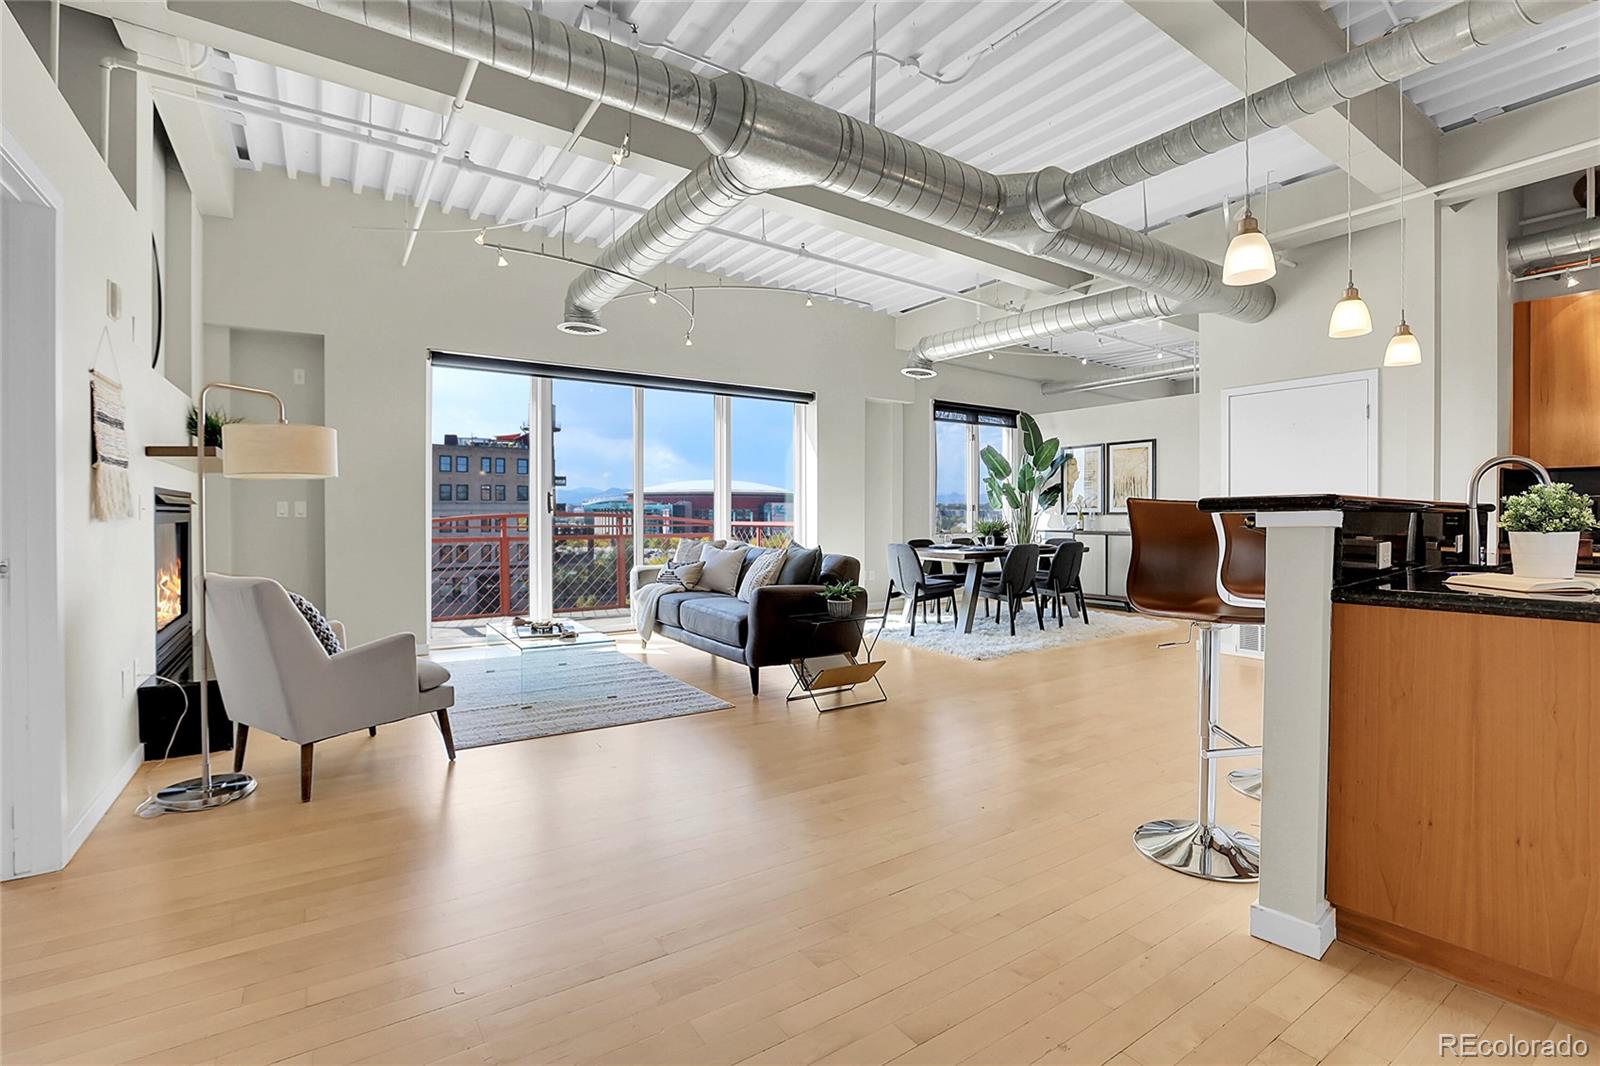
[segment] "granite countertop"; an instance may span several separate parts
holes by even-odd
[[[1291,512],[1314,511],[1371,512],[1464,512],[1467,505],[1461,502],[1415,500],[1326,493],[1293,495],[1250,495],[1200,498],[1198,505],[1201,510],[1216,512]],[[1491,503],[1479,503],[1480,511],[1492,508]]]
[[[1384,575],[1336,587],[1332,591],[1332,602],[1377,606],[1600,623],[1600,595],[1511,594],[1450,588],[1444,580],[1452,574],[1465,572],[1465,567],[1420,569]],[[1474,568],[1492,571],[1497,568]]]

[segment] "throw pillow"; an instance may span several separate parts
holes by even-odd
[[[758,589],[775,583],[782,570],[787,553],[786,548],[766,551],[752,563],[740,584],[737,595],[740,600],[750,602]]]
[[[681,539],[675,547],[671,562],[673,566],[683,563],[692,563],[700,561],[705,548],[710,547],[722,548],[727,542],[720,540],[709,541],[696,539]]]
[[[315,636],[329,656],[339,653],[343,650],[337,637],[323,613],[304,597],[294,592],[286,590],[291,602],[303,616]]]
[[[822,554],[820,548],[805,548],[791,544],[788,549],[784,565],[775,583],[782,585],[816,584],[821,564]]]
[[[708,546],[702,554],[703,569],[699,583],[700,589],[732,595],[737,593],[741,566],[748,547],[742,547],[722,549]]]
[[[694,562],[672,565],[664,568],[659,574],[657,579],[658,583],[669,584],[689,590],[696,588],[703,572],[704,562]]]

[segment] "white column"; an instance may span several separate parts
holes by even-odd
[[[533,376],[530,380],[530,523],[530,616],[535,619],[550,619],[553,615],[553,557],[554,435],[551,379]]]
[[[632,567],[642,566],[644,562],[645,505],[644,491],[645,427],[645,397],[644,388],[635,386],[633,390],[633,447],[634,461],[632,515],[633,530],[632,543]]]
[[[717,393],[714,397],[714,473],[713,486],[714,516],[713,539],[728,539],[732,536],[731,397]]]
[[[1334,532],[1342,523],[1341,512],[1268,512],[1256,514],[1256,523],[1267,531],[1266,624],[1269,642],[1265,659],[1260,875],[1258,898],[1251,911],[1251,935],[1318,959],[1335,938],[1335,915],[1326,898],[1329,688]]]

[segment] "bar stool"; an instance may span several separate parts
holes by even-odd
[[[1235,607],[1266,608],[1265,589],[1266,532],[1248,524],[1246,516],[1241,514],[1218,514],[1214,516],[1221,554],[1218,575],[1219,594],[1225,602]],[[1229,771],[1228,783],[1235,791],[1257,801],[1261,798],[1262,770],[1258,767]]]
[[[1248,834],[1216,823],[1216,759],[1260,755],[1261,747],[1248,745],[1220,725],[1218,718],[1220,687],[1217,629],[1230,625],[1262,623],[1265,612],[1259,608],[1236,606],[1222,599],[1218,578],[1223,554],[1212,517],[1188,501],[1130,499],[1127,506],[1133,541],[1126,596],[1139,613],[1188,622],[1199,634],[1197,651],[1199,762],[1196,818],[1145,822],[1134,833],[1135,846],[1150,859],[1190,876],[1217,881],[1254,882],[1259,878],[1259,842]]]

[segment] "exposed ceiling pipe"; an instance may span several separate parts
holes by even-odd
[[[402,268],[408,264],[430,200],[429,191],[440,161],[448,150],[452,132],[466,103],[469,90],[478,70],[479,62],[470,58],[464,69],[458,88],[441,120],[439,143],[432,150],[432,156],[425,166],[414,196],[414,213],[410,223],[401,262]]]
[[[1161,296],[1131,288],[1120,288],[1098,294],[1000,318],[977,322],[922,338],[912,350],[912,359],[932,363],[1043,340],[1051,336],[1185,313],[1182,306]]]
[[[1600,251],[1600,218],[1591,218],[1573,226],[1543,232],[1511,240],[1507,246],[1507,267],[1512,274],[1519,274],[1529,269],[1557,263],[1580,261]]]
[[[1045,395],[1056,395],[1094,391],[1172,379],[1198,377],[1199,369],[1198,363],[1165,369],[1154,370],[1078,383],[1048,382],[1041,385],[1041,393]]]
[[[1252,117],[1247,127],[1242,99],[1076,171],[1066,189],[1070,201],[1080,205],[1242,142],[1246,131],[1278,128],[1499,41],[1528,28],[1583,8],[1590,0],[1466,0],[1251,95]]]
[[[337,0],[298,0],[304,4],[401,37],[460,55],[693,133],[727,165],[727,173],[749,190],[813,186],[961,233],[1032,253],[1049,245],[1052,259],[1073,265],[1092,259],[1117,280],[1149,277],[1151,290],[1164,297],[1192,302],[1191,311],[1213,311],[1254,320],[1271,311],[1271,294],[1216,293],[1216,266],[1140,234],[1093,219],[1066,202],[1063,190],[1071,176],[1055,167],[1034,175],[999,176],[810,101],[732,72],[709,79],[533,12],[503,4],[450,4],[435,0],[382,4]],[[635,252],[658,246],[665,233],[659,228],[635,243]],[[690,213],[680,210],[670,229],[681,235]],[[626,273],[641,273],[649,263],[628,261]],[[1068,224],[1074,231],[1058,243],[1051,240]]]

